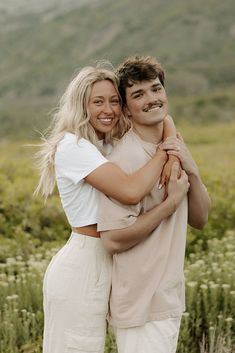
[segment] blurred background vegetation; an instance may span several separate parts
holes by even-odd
[[[0,44],[1,59],[0,64],[0,136],[35,137],[34,129],[44,129],[50,120],[48,113],[57,103],[60,96],[76,71],[84,65],[94,64],[96,60],[105,59],[110,60],[115,66],[126,57],[130,55],[155,55],[167,71],[166,85],[171,104],[171,112],[176,120],[186,119],[195,123],[234,120],[235,92],[235,8],[232,0],[221,1],[217,0],[150,0],[146,1],[138,0],[76,0],[53,0],[36,2],[36,0],[12,0],[0,5],[0,29],[1,33]]]
[[[68,238],[70,230],[62,210],[56,190],[46,205],[40,197],[33,199],[32,194],[38,179],[37,173],[33,168],[32,157],[35,150],[24,145],[39,138],[38,130],[42,131],[50,124],[50,114],[73,75],[82,67],[103,59],[110,60],[114,66],[130,55],[154,55],[166,70],[166,86],[170,103],[170,112],[199,166],[204,181],[212,198],[213,207],[208,224],[201,232],[188,228],[185,270],[187,295],[187,311],[183,317],[177,353],[235,353],[235,236],[235,121],[234,117],[235,99],[235,8],[233,0],[147,0],[40,0],[9,0],[0,2],[0,167],[0,307],[1,314],[0,331],[0,353],[41,353],[43,319],[42,308],[42,279],[45,269],[53,254]],[[114,338],[110,333],[107,337],[106,353],[117,353]]]

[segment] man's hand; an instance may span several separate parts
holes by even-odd
[[[182,167],[188,175],[195,174],[193,175],[198,175],[198,168],[189,150],[185,144],[184,143],[182,137],[179,133],[177,133],[177,137],[170,137],[165,140],[159,147],[161,149],[165,150],[169,156],[173,156],[177,157],[180,161]]]
[[[174,205],[174,209],[176,210],[176,209],[186,195],[189,189],[190,185],[188,181],[188,177],[184,170],[182,170],[180,178],[178,178],[179,163],[175,162],[172,166],[171,174],[167,190],[168,194],[168,198],[171,199]]]

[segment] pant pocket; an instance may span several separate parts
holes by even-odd
[[[104,349],[105,339],[105,334],[100,336],[96,336],[89,335],[78,334],[71,331],[67,331],[66,334],[66,353],[103,353]]]

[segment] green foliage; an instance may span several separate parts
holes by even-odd
[[[73,75],[82,66],[92,64],[97,60],[104,59],[111,60],[115,66],[128,55],[155,55],[165,68],[167,73],[167,89],[173,97],[180,97],[179,102],[187,96],[192,98],[192,107],[189,99],[187,106],[176,102],[176,116],[203,121],[218,119],[231,120],[233,115],[234,102],[235,62],[235,30],[234,26],[235,8],[232,0],[223,1],[215,0],[211,1],[163,0],[158,1],[126,0],[119,2],[112,0],[99,0],[94,5],[91,1],[77,2],[73,1],[73,5],[59,6],[52,7],[48,13],[48,6],[42,4],[38,12],[28,3],[24,9],[0,20],[1,37],[0,44],[1,57],[0,68],[1,83],[0,88],[0,123],[1,127],[0,136],[15,135],[28,136],[34,128],[41,129],[48,125],[46,114],[55,104]],[[225,89],[221,106],[218,102],[204,105],[204,101],[210,100],[211,93]]]
[[[207,187],[213,202],[213,207],[207,226],[200,232],[189,227],[185,266],[186,288],[186,311],[183,315],[178,346],[178,353],[234,353],[235,311],[235,268],[234,264],[235,246],[235,166],[234,156],[235,148],[234,142],[235,123],[194,126],[183,120],[177,128],[182,134],[200,168],[203,181]],[[35,170],[31,168],[34,149],[30,147],[24,147],[22,142],[5,142],[0,143],[0,293],[0,310],[1,314],[0,331],[0,352],[5,353],[41,353],[43,323],[42,304],[42,280],[45,269],[52,256],[68,237],[70,230],[63,214],[56,191],[46,204],[40,197],[34,199],[32,195],[36,185],[38,176]],[[105,353],[117,353],[115,340],[110,330],[107,335]]]

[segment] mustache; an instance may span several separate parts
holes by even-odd
[[[151,109],[157,107],[161,107],[162,106],[162,102],[157,101],[155,102],[149,103],[143,110],[146,112]]]

